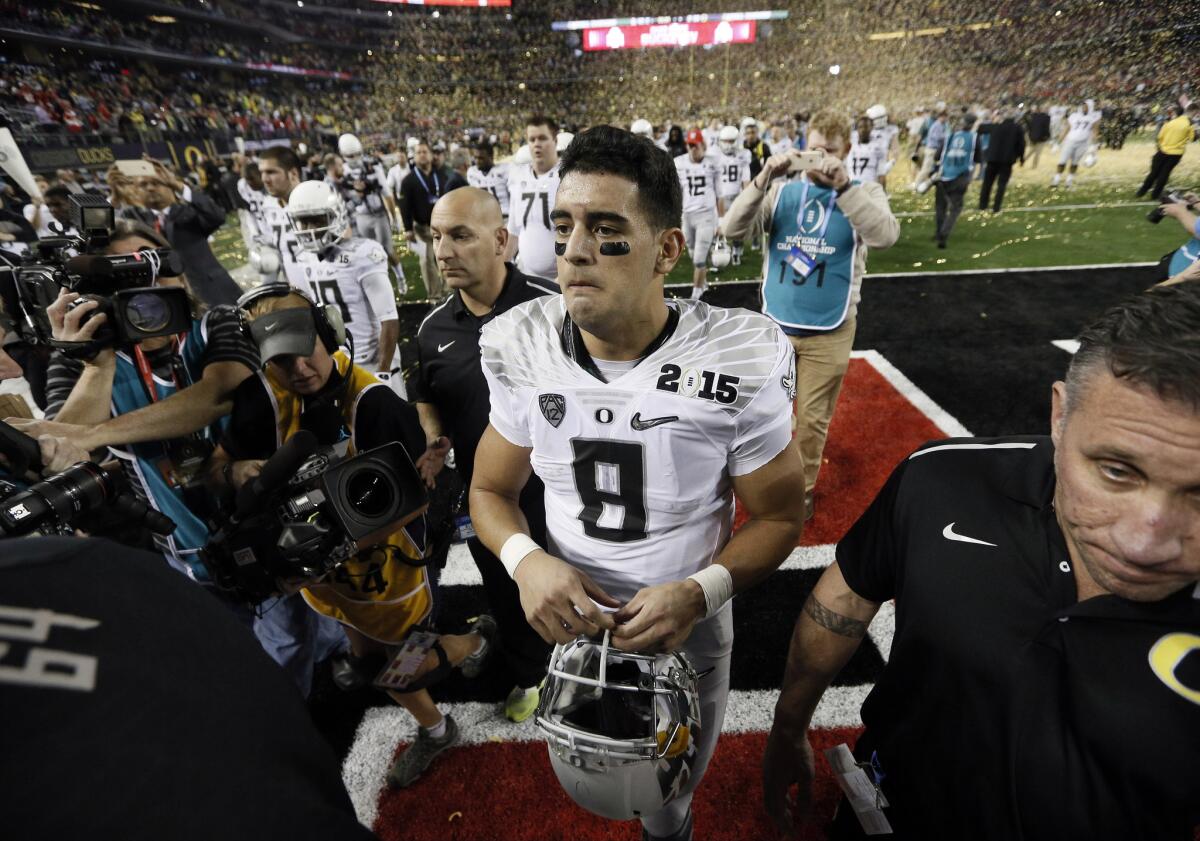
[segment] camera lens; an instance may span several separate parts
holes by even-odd
[[[132,296],[125,305],[125,316],[128,323],[135,329],[143,333],[154,333],[162,330],[169,324],[171,313],[170,309],[166,302],[160,297],[150,293],[141,293]]]
[[[346,494],[350,505],[359,516],[369,519],[374,519],[386,515],[395,508],[396,490],[391,479],[376,468],[367,468],[356,473],[349,478],[346,485]]]

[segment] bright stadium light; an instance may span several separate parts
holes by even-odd
[[[834,64],[829,67],[828,72],[835,77],[839,75],[841,70],[840,64]]]

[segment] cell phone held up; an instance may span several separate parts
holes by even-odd
[[[794,153],[791,157],[791,161],[787,172],[791,174],[814,169],[819,169],[822,165],[824,158],[824,152],[821,150],[807,150]]]

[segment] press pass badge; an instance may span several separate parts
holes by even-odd
[[[882,810],[890,804],[876,782],[867,773],[864,767],[872,767],[870,763],[858,763],[846,744],[842,743],[823,752],[834,772],[835,778],[848,800],[866,835],[880,835],[893,834],[893,830]]]
[[[375,686],[385,689],[402,690],[413,680],[415,674],[440,636],[430,632],[419,631],[409,634],[404,644],[374,681]]]
[[[816,267],[818,263],[799,246],[792,246],[786,259],[787,264],[802,278],[807,278]]]

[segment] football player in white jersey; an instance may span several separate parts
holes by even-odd
[[[298,278],[288,280],[320,304],[338,306],[347,331],[353,340],[354,364],[374,372],[385,382],[397,374],[399,366],[393,364],[399,333],[395,296],[388,275],[387,254],[377,242],[351,235],[348,210],[338,191],[325,182],[305,181],[292,191],[286,209],[302,252],[298,264]],[[400,386],[402,378],[396,375],[393,388]]]
[[[887,109],[881,104],[876,104],[866,110],[865,115],[870,122],[869,140],[881,150],[882,160],[876,164],[874,179],[886,189],[886,177],[899,157],[899,140],[900,128],[889,121]]]
[[[241,166],[241,175],[236,185],[239,204],[237,211],[240,229],[250,262],[259,272],[261,284],[278,280],[279,268],[278,253],[275,244],[275,239],[266,216],[266,206],[274,201],[265,190],[257,163],[245,160]]]
[[[1102,112],[1097,109],[1093,100],[1087,99],[1081,108],[1067,116],[1066,125],[1060,138],[1061,153],[1056,172],[1052,179],[1051,186],[1058,187],[1062,174],[1069,164],[1070,170],[1067,177],[1066,186],[1071,187],[1079,164],[1093,142],[1097,126],[1102,117]]]
[[[405,151],[396,151],[396,161],[388,170],[386,178],[386,189],[396,209],[392,216],[393,229],[402,232],[404,228],[398,208],[402,190],[401,186],[404,179],[410,172],[409,158]]]
[[[508,189],[510,170],[508,163],[495,164],[494,159],[494,151],[491,143],[485,139],[472,149],[474,162],[467,172],[468,185],[482,189],[492,194],[500,204],[502,216],[507,218],[510,210],[510,199]]]
[[[871,139],[872,131],[871,120],[864,116],[857,121],[855,129],[852,133],[850,151],[845,160],[845,166],[851,179],[858,182],[879,181],[878,172],[880,166],[886,163],[884,143],[884,138]]]
[[[508,188],[510,211],[507,224],[510,235],[505,257],[510,263],[516,255],[518,269],[527,274],[554,280],[557,270],[554,248],[554,236],[550,216],[559,179],[557,143],[558,125],[552,118],[539,115],[527,119],[525,137],[531,158],[529,164],[514,164],[510,169]]]
[[[286,214],[286,205],[292,191],[301,181],[301,161],[294,151],[284,146],[268,147],[260,152],[258,163],[263,185],[269,198],[262,206],[262,217],[279,263],[278,273],[282,273],[283,278],[294,285],[300,277],[297,267],[297,259],[301,253],[291,223]],[[265,258],[260,264],[267,267]]]
[[[565,645],[580,635],[609,631],[616,649],[644,652],[682,651],[698,673],[702,728],[686,785],[662,810],[640,816],[645,839],[692,839],[691,796],[714,750],[728,695],[732,634],[730,597],[773,573],[795,546],[802,526],[803,477],[797,449],[791,445],[790,402],[794,387],[794,356],[784,335],[765,316],[743,309],[719,309],[698,301],[664,300],[663,283],[683,252],[681,192],[671,158],[648,141],[609,125],[583,131],[567,151],[553,214],[561,296],[548,296],[517,306],[485,326],[479,346],[491,396],[490,423],[477,450],[469,506],[477,534],[514,575],[529,622],[546,640]],[[531,540],[517,499],[532,469],[546,483],[547,547]],[[731,537],[735,493],[749,514],[748,523]],[[605,773],[624,774],[638,769],[613,764]],[[583,803],[588,793],[569,792]]]
[[[682,221],[687,248],[693,262],[693,280],[692,299],[699,299],[706,287],[708,256],[724,204],[718,198],[719,172],[715,158],[708,156],[702,133],[699,129],[690,129],[685,137],[688,152],[673,159],[683,195]]]
[[[717,148],[711,154],[715,161],[718,169],[718,187],[717,196],[720,201],[721,216],[749,181],[751,156],[750,152],[739,144],[740,132],[736,126],[726,125],[721,128],[718,134]],[[739,242],[731,243],[731,261],[734,266],[741,265],[743,244]]]
[[[366,155],[360,141],[354,134],[342,134],[338,141],[339,153],[343,160],[343,179],[341,193],[353,215],[353,227],[356,235],[374,240],[383,247],[390,265],[396,276],[401,295],[408,290],[402,266],[395,251],[391,221],[399,211],[387,186],[387,177],[379,159]]]

